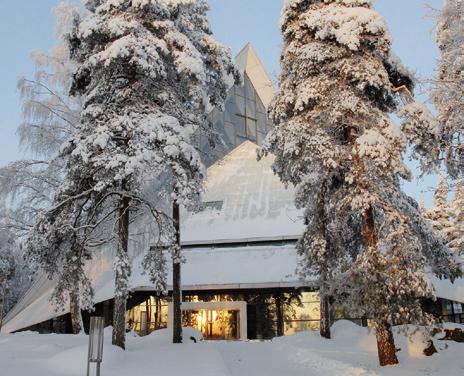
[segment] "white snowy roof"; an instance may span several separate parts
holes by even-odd
[[[192,214],[184,211],[181,216],[182,220],[182,244],[206,244],[210,245],[184,251],[188,263],[184,265],[182,278],[184,290],[275,287],[284,286],[296,286],[300,284],[295,274],[297,263],[297,256],[293,245],[263,246],[236,246],[216,248],[212,245],[220,243],[245,243],[254,241],[296,239],[304,231],[300,213],[294,206],[294,190],[286,189],[270,168],[274,158],[269,157],[257,162],[257,145],[246,141],[207,170],[207,178],[203,202],[221,202],[220,208],[207,208],[200,213]],[[6,318],[3,331],[10,332],[39,323],[68,312],[66,309],[55,312],[49,301],[54,286],[53,282],[43,278],[38,281],[30,291]],[[111,254],[94,261],[88,266],[88,276],[92,280],[95,291],[95,301],[100,302],[112,298],[114,289],[114,276]],[[134,259],[134,270],[130,285],[133,290],[153,290],[148,277],[142,274],[141,263],[141,255]]]
[[[183,212],[181,218],[184,219],[182,223],[181,235],[183,244],[203,244],[259,240],[297,239],[303,233],[304,227],[301,211],[296,209],[294,203],[294,190],[290,187],[286,188],[274,174],[271,167],[274,158],[269,156],[257,162],[257,145],[249,141],[246,141],[208,169],[203,202],[211,205],[201,212],[194,214]]]
[[[191,249],[184,251],[186,261],[182,269],[183,290],[235,289],[277,287],[295,287],[301,285],[296,275],[297,255],[294,245],[283,246],[252,246],[221,248],[205,248]],[[6,317],[2,332],[13,332],[50,319],[69,312],[67,308],[56,311],[49,301],[54,287],[54,283],[44,278],[35,283],[32,296],[27,297]],[[101,302],[113,298],[114,286],[114,275],[111,257],[93,262],[89,272],[95,291],[95,302]],[[154,290],[148,276],[143,274],[141,265],[142,255],[134,259],[132,276],[130,280],[131,291]],[[169,268],[168,281],[172,281],[172,272]]]
[[[254,49],[252,45],[249,42],[238,54],[236,57],[236,64],[242,72],[246,72],[266,108],[268,108],[275,94],[275,88],[267,72]]]
[[[296,275],[296,269],[298,262],[298,256],[293,244],[279,246],[246,246],[223,248],[202,248],[185,250],[184,254],[186,261],[182,269],[183,290],[187,291],[204,290],[219,290],[257,288],[298,287],[303,285]],[[69,312],[69,308],[63,308],[56,311],[49,301],[54,285],[52,281],[43,278],[35,283],[31,296],[25,297],[5,319],[2,332],[9,333],[40,323]],[[114,276],[111,257],[92,262],[88,275],[92,280],[95,291],[95,302],[101,302],[113,298],[114,284]],[[459,279],[453,285],[447,280],[439,280],[434,277],[428,277],[436,289],[438,297],[464,303],[464,279]],[[133,272],[129,286],[132,291],[152,291],[153,287],[150,282],[148,276],[143,274],[141,265],[142,255],[134,259]],[[169,267],[168,281],[172,281],[172,272]]]

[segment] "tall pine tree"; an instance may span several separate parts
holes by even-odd
[[[447,233],[450,226],[450,220],[451,212],[448,203],[448,189],[446,179],[442,176],[440,176],[437,188],[434,195],[434,205],[431,209],[425,210],[423,214],[425,218],[429,221],[433,229],[442,236],[443,240],[447,243],[448,239]]]
[[[464,256],[464,182],[461,181],[457,183],[453,200],[450,205],[451,223],[448,229],[447,233],[448,241],[448,245],[453,252],[461,256]]]
[[[443,139],[442,149],[445,155],[445,163],[449,174],[454,178],[462,178],[464,170],[464,73],[464,0],[444,0],[444,5],[439,17],[436,41],[441,53],[439,61],[438,72],[435,88],[432,94],[432,101],[439,113],[439,119],[442,125]]]
[[[276,126],[265,142],[263,153],[275,153],[274,170],[284,182],[294,184],[297,189],[296,204],[306,210],[307,228],[297,247],[303,258],[302,272],[320,277],[322,297],[330,295],[349,306],[352,311],[373,320],[377,336],[380,365],[397,364],[396,352],[391,329],[392,324],[429,322],[420,307],[420,299],[434,296],[424,276],[428,263],[439,276],[460,276],[460,271],[446,248],[428,232],[428,227],[421,218],[417,204],[400,191],[400,178],[408,179],[411,173],[402,161],[408,139],[389,119],[389,113],[398,109],[396,89],[402,86],[413,91],[413,78],[391,54],[391,37],[382,17],[373,10],[370,0],[286,0],[281,23],[284,41],[280,90],[270,109],[270,115]]]
[[[130,213],[145,210],[152,214],[158,226],[159,240],[175,243],[175,232],[172,222],[167,222],[163,209],[148,199],[143,191],[148,180],[157,185],[175,202],[187,206],[198,199],[201,189],[203,169],[198,153],[192,144],[191,135],[203,127],[208,113],[213,107],[222,105],[228,88],[238,77],[228,51],[213,39],[206,17],[207,3],[202,0],[86,0],[88,15],[82,19],[76,18],[74,31],[69,35],[70,56],[80,63],[74,77],[71,94],[82,96],[84,100],[81,127],[61,151],[68,159],[68,175],[60,194],[60,202],[54,207],[64,211],[71,201],[75,215],[84,209],[85,227],[88,239],[102,227],[105,231],[113,229],[116,246],[115,273],[115,305],[113,323],[113,344],[125,348],[125,315],[131,265],[129,257],[129,237]]]

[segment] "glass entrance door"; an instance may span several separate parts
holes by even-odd
[[[235,310],[219,310],[201,309],[199,310],[189,310],[183,311],[183,325],[193,327],[200,331],[206,340],[238,340],[240,337],[240,328],[239,311]]]

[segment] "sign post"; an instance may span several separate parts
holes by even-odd
[[[96,363],[96,376],[100,376],[100,368],[103,356],[104,330],[104,317],[91,317],[90,323],[89,340],[88,358],[87,371],[87,376],[90,376],[90,363]]]

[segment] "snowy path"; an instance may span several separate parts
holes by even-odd
[[[373,376],[378,374],[366,370],[362,368],[355,368],[348,364],[328,358],[322,357],[312,350],[300,348],[286,344],[281,343],[267,342],[262,343],[256,342],[251,342],[243,344],[230,342],[231,343],[220,343],[217,347],[221,353],[231,376],[258,375],[281,375],[304,376],[321,376],[325,375],[338,376]]]

